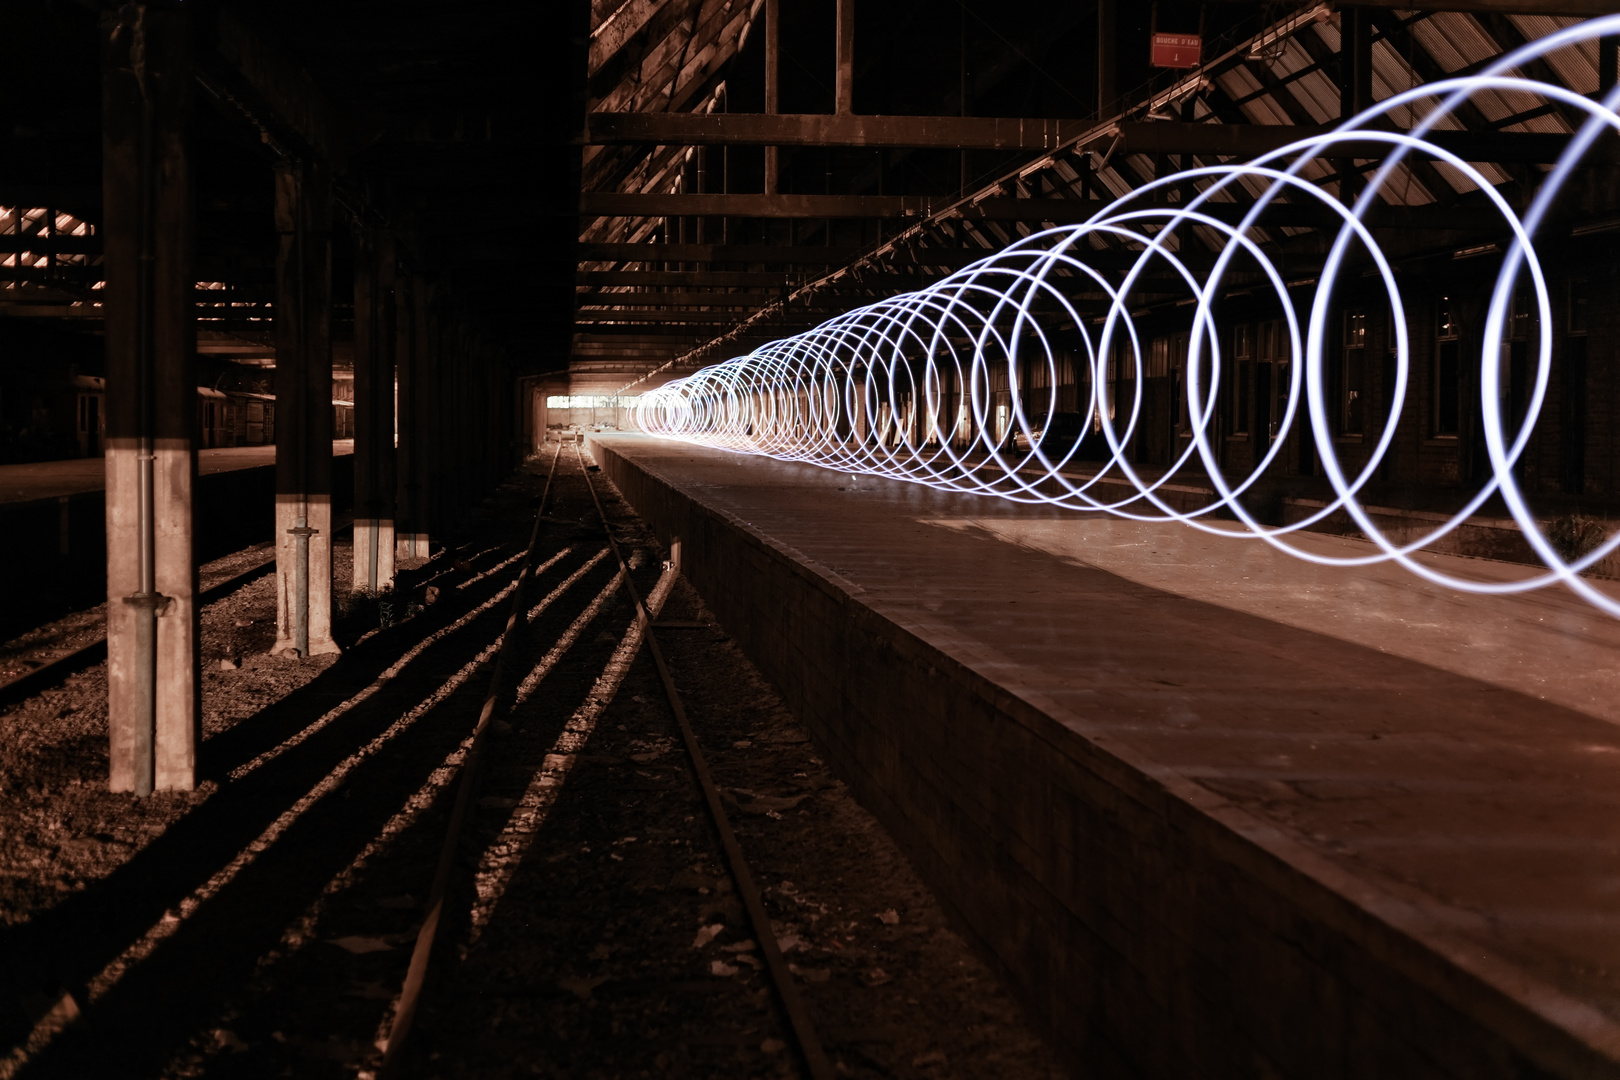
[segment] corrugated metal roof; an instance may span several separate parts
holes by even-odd
[[[1342,41],[1342,20],[1336,12],[1327,18],[1300,22],[1289,35],[1253,55],[1236,57],[1206,73],[1214,87],[1232,101],[1245,120],[1253,124],[1291,126],[1300,109],[1319,126],[1336,124],[1340,114],[1340,90],[1336,81],[1301,39],[1313,34],[1328,54],[1336,56]],[[1376,34],[1371,50],[1372,96],[1375,103],[1426,84],[1432,77],[1476,70],[1517,43],[1503,42],[1475,15],[1455,11],[1401,16],[1394,13],[1407,55],[1392,38]],[[1574,128],[1546,96],[1520,90],[1478,89],[1468,99],[1481,128],[1566,135]],[[1386,203],[1417,206],[1477,190],[1475,182],[1454,167],[1438,162],[1422,166],[1423,178],[1408,164],[1397,166],[1381,194]],[[1545,71],[1568,88],[1588,95],[1598,88],[1596,43],[1587,42],[1549,54]],[[1527,39],[1539,38],[1580,21],[1574,18],[1513,15],[1508,23]],[[1440,103],[1437,97],[1421,97],[1391,117],[1400,126],[1413,127]],[[1329,163],[1313,160],[1299,174],[1336,193],[1338,177]],[[1131,190],[1134,183],[1110,166],[1099,175],[1101,185],[1117,197]],[[1493,162],[1471,163],[1492,185],[1513,182],[1513,172]],[[1435,125],[1438,130],[1468,130],[1468,109],[1443,115]],[[1142,176],[1152,177],[1152,159],[1137,154],[1127,158]],[[1250,195],[1259,195],[1265,185],[1247,177],[1240,182]],[[1200,102],[1199,116],[1212,113]],[[1433,192],[1435,183],[1451,190]]]

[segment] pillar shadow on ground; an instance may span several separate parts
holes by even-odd
[[[313,800],[270,845],[239,870],[127,973],[27,1070],[27,1076],[148,1075],[214,1014],[220,998],[252,973],[256,958],[277,947],[282,933],[469,732],[484,692],[483,678],[474,677],[353,768],[343,785]],[[497,603],[467,626],[431,646],[407,670],[325,727],[219,792],[106,878],[28,923],[0,933],[0,953],[10,958],[8,984],[14,1000],[50,985],[86,1001],[85,986],[177,905],[220,873],[349,756],[388,728],[492,640],[507,612]],[[367,686],[402,650],[400,636],[379,637],[352,651],[320,677],[235,729],[241,733],[209,751],[209,773],[217,778],[283,740]],[[0,1036],[9,1046],[22,1042],[36,1017],[14,1007]],[[497,591],[503,579],[491,577],[466,598],[468,608]]]

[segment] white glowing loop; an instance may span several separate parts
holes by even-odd
[[[1578,576],[1620,546],[1620,531],[1578,559],[1565,560],[1543,534],[1512,471],[1533,433],[1550,381],[1552,304],[1532,238],[1572,171],[1604,129],[1620,131],[1620,86],[1601,101],[1519,75],[1528,61],[1587,40],[1620,33],[1620,15],[1568,27],[1501,57],[1476,75],[1434,83],[1394,95],[1328,133],[1298,141],[1251,162],[1193,169],[1163,177],[1115,202],[1085,223],[1037,232],[922,290],[873,303],[641,395],[635,413],[644,431],[729,450],[925,484],[936,488],[1145,520],[1172,520],[1228,537],[1258,539],[1293,556],[1323,565],[1356,566],[1393,561],[1431,582],[1481,594],[1519,592],[1561,582],[1606,612],[1620,617],[1620,603]],[[1479,353],[1480,422],[1491,474],[1461,509],[1423,535],[1401,543],[1387,537],[1357,497],[1389,455],[1413,374],[1407,314],[1393,268],[1362,219],[1415,152],[1436,160],[1477,187],[1510,234],[1490,297]],[[1489,90],[1532,95],[1587,116],[1520,215],[1471,164],[1428,141],[1427,135],[1472,96]],[[1276,368],[1288,372],[1275,436],[1241,476],[1228,477],[1212,433],[1222,398],[1221,298],[1237,288],[1270,295],[1287,343]],[[1395,372],[1382,422],[1372,416],[1354,467],[1340,460],[1325,387],[1331,313],[1341,277],[1363,270],[1384,292]],[[1150,364],[1126,301],[1150,281],[1155,290],[1183,289],[1192,314],[1181,397],[1167,406],[1186,412],[1185,443],[1171,435],[1172,464],[1156,477],[1140,474],[1126,452],[1148,422],[1163,420],[1144,398]],[[1460,578],[1412,558],[1475,513],[1498,492],[1547,572],[1520,581],[1486,582]],[[1310,205],[1341,220],[1308,305],[1295,306],[1283,274],[1252,237],[1274,207]],[[1326,506],[1289,525],[1265,524],[1243,503],[1283,451],[1300,415],[1308,419],[1297,438],[1309,441],[1334,494]],[[1529,288],[1538,326],[1522,419],[1504,415],[1501,344],[1515,294]],[[1305,164],[1348,142],[1389,148],[1352,206],[1301,176]],[[1366,556],[1330,556],[1292,542],[1292,535],[1342,511],[1376,547]],[[1062,364],[1074,364],[1075,411],[1088,419],[1083,435],[1047,451],[1036,421],[1058,412]],[[1168,496],[1178,472],[1191,466],[1216,489],[1209,504],[1182,510]],[[1387,130],[1394,114],[1439,99],[1408,132]],[[1182,256],[1195,233],[1216,252],[1207,271]],[[1237,224],[1224,223],[1213,209],[1252,196],[1254,202]],[[1108,304],[1100,319],[1080,309],[1081,291]]]

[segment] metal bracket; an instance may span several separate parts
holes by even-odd
[[[174,602],[174,598],[155,592],[153,593],[138,593],[122,598],[122,602],[140,611],[150,611],[156,616],[162,616],[168,613]]]

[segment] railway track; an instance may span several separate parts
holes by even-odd
[[[517,1073],[654,1072],[701,1075],[893,1076],[890,1063],[929,1062],[939,1031],[978,1021],[983,982],[971,986],[962,1020],[912,1021],[916,999],[972,970],[966,947],[936,963],[926,984],[895,974],[936,948],[944,917],[920,922],[921,888],[896,889],[897,857],[855,866],[874,838],[849,831],[852,809],[782,706],[758,704],[766,692],[634,515],[602,484],[579,452],[560,445],[505,487],[474,543],[423,569],[411,588],[438,587],[438,601],[403,624],[374,628],[308,683],[286,684],[280,665],[252,663],[228,681],[261,700],[207,741],[213,785],[114,872],[0,932],[0,951],[19,961],[0,973],[0,1006],[10,995],[29,1012],[28,1027],[0,1027],[0,1080],[105,1075],[481,1076],[513,1072],[489,1038],[503,1021],[528,1040]],[[99,796],[86,804],[95,829],[115,833]],[[42,833],[46,817],[6,825]]]
[[[635,585],[631,568],[605,511],[582,450],[576,442],[574,454],[608,547],[619,569],[616,581],[633,605],[635,616],[619,651],[645,649],[654,664],[734,886],[764,958],[777,1002],[783,1011],[807,1075],[814,1080],[831,1080],[836,1075],[781,949],[759,889],[732,826],[671,671],[658,642],[656,617]],[[462,833],[477,790],[478,770],[491,724],[503,706],[502,675],[522,615],[525,585],[536,560],[553,482],[563,446],[559,442],[537,512],[531,539],[480,714],[461,768],[455,802],[439,855],[435,876],[428,895],[426,917],[416,937],[409,969],[385,1041],[384,1059],[377,1080],[400,1080],[408,1069],[410,1034],[427,985],[428,970],[443,920],[445,902],[463,838]],[[670,625],[681,630],[702,624],[683,623]],[[666,574],[679,573],[673,562],[666,564]]]
[[[106,659],[107,638],[103,629],[83,643],[67,648],[42,645],[22,650],[8,659],[10,664],[24,666],[26,670],[0,678],[0,705],[26,697],[57,683],[72,673]],[[274,571],[275,559],[273,555],[210,584],[199,592],[199,604],[205,606],[224,598],[250,583]],[[87,625],[104,624],[104,617],[99,607],[54,620],[52,625],[64,627],[69,634]]]

